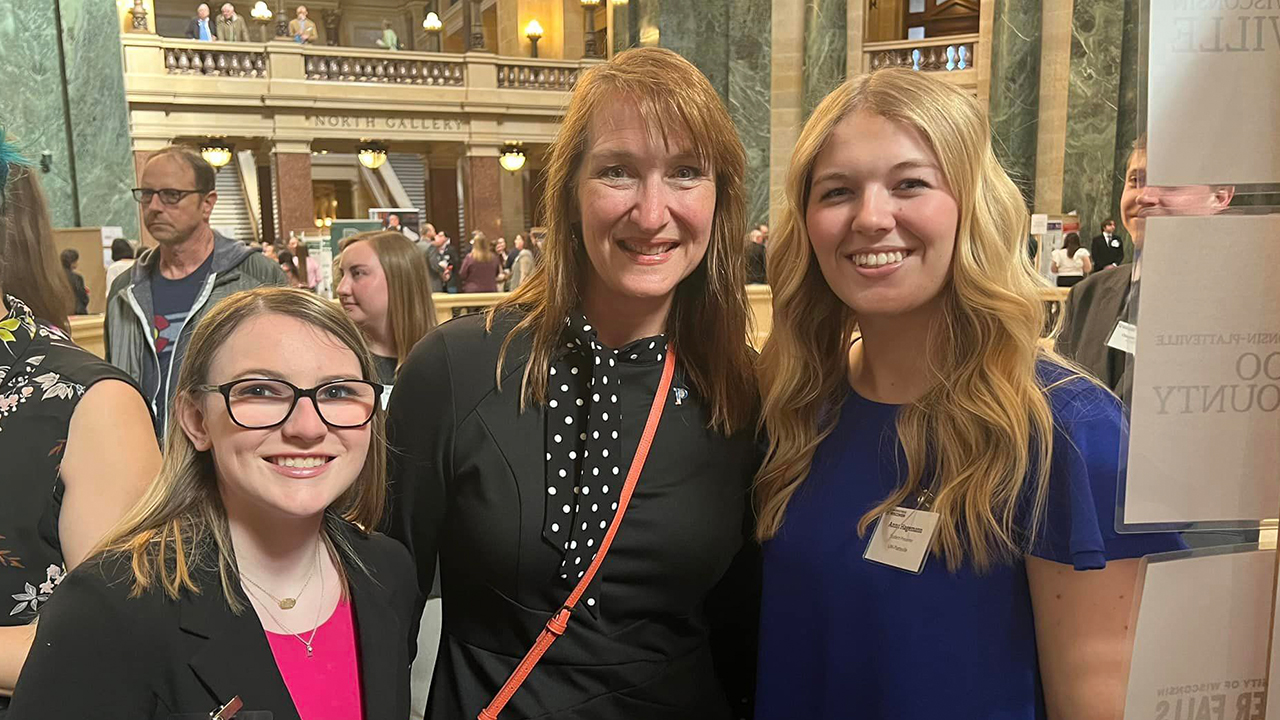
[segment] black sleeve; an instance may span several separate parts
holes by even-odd
[[[197,27],[194,21],[189,21],[185,34],[185,37],[192,40],[197,39]]]
[[[387,534],[403,543],[412,555],[417,571],[418,602],[417,613],[421,611],[434,580],[440,530],[446,509],[446,479],[452,476],[453,445],[456,423],[452,375],[445,334],[437,329],[419,342],[400,369],[389,406],[387,426],[390,506],[386,524]]]
[[[155,696],[150,687],[150,673],[144,665],[157,654],[146,643],[147,634],[121,610],[127,584],[109,585],[93,566],[86,565],[67,576],[40,611],[36,637],[18,679],[6,720],[43,720],[49,718],[151,718],[155,713]]]
[[[733,718],[752,718],[754,713],[762,575],[762,557],[760,545],[749,536],[726,573],[707,599],[707,612],[710,623],[710,642],[717,675],[733,710]]]
[[[1060,329],[1055,339],[1055,351],[1067,358],[1074,361],[1077,352],[1079,328],[1077,327],[1079,310],[1079,299],[1080,293],[1077,286],[1070,290],[1061,308],[1062,318]]]
[[[1093,238],[1092,243],[1091,254],[1096,263],[1094,271],[1102,269],[1113,262],[1110,258],[1111,254],[1110,248],[1108,247],[1104,236],[1100,235]]]

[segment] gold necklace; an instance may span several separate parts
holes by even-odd
[[[321,613],[324,606],[323,596],[324,592],[323,575],[321,575],[320,584],[320,589],[321,597],[317,605],[317,609],[312,631],[308,637],[304,639],[300,634],[296,633],[289,628],[273,614],[264,603],[263,608],[274,622],[287,632],[292,635],[305,646],[308,659],[313,657],[313,643],[318,631],[320,624],[319,622]]]
[[[240,573],[240,577],[269,597],[278,605],[281,610],[288,610],[292,609],[296,606],[297,600],[306,589],[315,573],[316,569],[319,565],[319,541],[317,541],[315,562],[302,588],[292,597],[278,598],[253,580],[243,573]]]

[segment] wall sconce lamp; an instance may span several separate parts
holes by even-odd
[[[525,32],[526,37],[531,41],[532,45],[531,57],[538,58],[537,45],[538,41],[543,37],[544,32],[542,27],[539,22],[535,19],[530,21],[526,27]]]

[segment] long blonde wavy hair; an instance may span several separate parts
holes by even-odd
[[[541,261],[530,277],[487,315],[487,328],[491,329],[497,316],[512,309],[524,315],[503,341],[495,376],[500,387],[504,358],[511,341],[522,332],[532,333],[532,350],[521,381],[521,407],[530,401],[545,402],[550,363],[561,343],[566,318],[578,307],[589,260],[580,234],[580,212],[577,207],[577,175],[587,149],[591,121],[596,112],[623,99],[634,99],[649,129],[666,142],[687,135],[697,158],[715,178],[716,204],[709,245],[701,264],[678,285],[667,322],[667,336],[678,349],[682,370],[709,404],[712,426],[727,434],[750,424],[757,405],[748,334],[749,309],[745,289],[745,251],[741,239],[745,233],[745,153],[727,110],[706,77],[685,59],[665,48],[630,49],[585,72],[576,85],[563,121],[550,149],[543,206],[547,229]]]
[[[137,596],[158,585],[170,599],[178,599],[182,591],[201,593],[195,573],[217,571],[225,600],[235,614],[244,609],[238,590],[239,576],[225,507],[221,498],[211,450],[199,452],[180,426],[181,405],[197,402],[204,393],[197,388],[210,382],[210,372],[216,353],[237,328],[260,314],[278,314],[296,319],[336,338],[358,357],[363,379],[377,381],[376,367],[357,327],[336,304],[299,289],[262,288],[234,294],[216,304],[197,326],[184,357],[169,418],[163,463],[158,475],[140,501],[103,540],[94,556],[128,559],[134,578],[131,595]],[[324,512],[323,537],[331,555],[345,562],[336,562],[346,596],[346,567],[365,568],[343,535],[343,524],[350,523],[367,532],[380,522],[386,497],[386,465],[383,439],[384,415],[379,402],[371,422],[372,436],[364,466],[356,481]]]
[[[892,69],[852,78],[826,97],[805,124],[788,169],[782,222],[769,251],[768,273],[773,292],[773,329],[759,360],[763,426],[770,438],[766,460],[757,478],[758,537],[764,541],[779,532],[788,503],[809,472],[815,448],[833,430],[847,388],[848,354],[858,316],[829,289],[812,250],[805,223],[814,163],[838,123],[855,112],[868,112],[919,131],[929,141],[960,210],[950,277],[942,290],[942,309],[928,336],[927,358],[933,383],[921,398],[900,408],[896,426],[909,468],[899,488],[858,521],[861,535],[884,512],[917,495],[927,481],[935,497],[932,509],[941,515],[935,550],[954,572],[966,559],[979,571],[1015,558],[1032,543],[1045,506],[1054,419],[1036,371],[1046,311],[1038,290],[1044,285],[1025,256],[1027,212],[1018,190],[992,154],[986,117],[973,98],[949,83],[912,70]],[[1020,524],[1028,492],[1031,499],[1029,525]]]

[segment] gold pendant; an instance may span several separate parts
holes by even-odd
[[[290,610],[296,606],[296,598],[284,598],[279,601],[279,607],[283,610]]]

